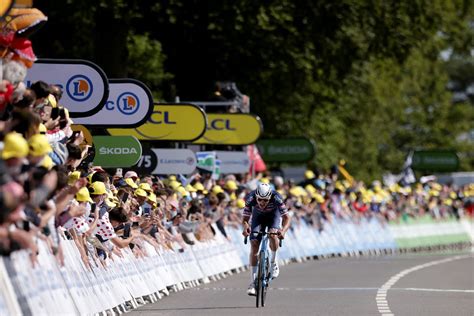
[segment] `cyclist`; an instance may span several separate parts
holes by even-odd
[[[277,252],[279,244],[279,239],[283,239],[290,225],[290,218],[288,214],[288,210],[280,194],[271,188],[269,184],[265,183],[259,183],[256,190],[249,193],[246,197],[245,207],[243,211],[243,235],[246,237],[250,235],[251,247],[249,262],[251,267],[251,283],[247,291],[247,295],[256,295],[255,284],[255,280],[257,272],[257,255],[261,239],[261,235],[256,236],[251,233],[268,227],[270,233],[278,233],[278,235],[270,235],[271,263],[272,278],[278,277],[279,273],[279,268],[277,258]],[[248,223],[251,216],[251,224]]]

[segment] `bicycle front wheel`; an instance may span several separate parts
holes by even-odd
[[[256,307],[258,308],[260,303],[260,299],[263,297],[262,294],[264,290],[265,267],[264,262],[265,264],[266,257],[265,252],[261,251],[259,257],[258,266],[258,270],[256,282]]]
[[[262,277],[263,285],[262,284],[261,299],[261,306],[264,307],[265,305],[266,294],[268,289],[270,277],[270,260],[267,254],[265,257],[265,260],[263,261],[264,269],[264,273]]]

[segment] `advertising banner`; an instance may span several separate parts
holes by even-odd
[[[107,100],[108,94],[108,83],[107,78],[103,70],[98,66],[90,61],[82,60],[56,59],[39,59],[28,71],[25,81],[28,87],[35,82],[41,80],[49,84],[53,84],[59,86],[63,90],[63,94],[59,103],[67,108],[72,118],[90,116],[96,113],[100,110]]]
[[[112,128],[107,130],[110,135],[131,135],[140,140],[155,141],[163,140],[164,141],[192,141],[202,136],[206,130],[207,122],[206,115],[202,109],[192,104],[166,104],[155,104],[151,115],[145,123],[133,129],[124,129]]]
[[[194,172],[196,168],[196,158],[194,153],[188,149],[167,149],[154,148],[150,149],[145,149],[140,159],[134,168],[138,172],[142,174],[158,174],[162,175],[175,174],[190,174]]]
[[[415,170],[425,171],[429,171],[448,172],[457,171],[459,167],[459,159],[457,155],[454,151],[428,150],[421,151],[415,151],[413,154],[411,167]]]
[[[95,152],[94,165],[108,168],[115,167],[130,167],[136,164],[139,160],[142,154],[142,148],[140,143],[134,136],[94,136],[93,140],[95,147]]]
[[[237,145],[246,145],[255,143],[260,136],[263,130],[262,124],[260,119],[258,116],[247,114],[234,113],[218,114],[211,113],[207,114],[208,120],[208,125],[205,134],[193,143],[198,144],[214,144]]]
[[[217,158],[220,160],[220,172],[223,174],[246,173],[250,167],[250,161],[246,152],[240,151],[216,151]]]
[[[261,139],[256,144],[262,157],[265,162],[308,162],[314,157],[315,153],[314,145],[308,138],[290,138],[286,139]]]
[[[196,158],[194,152],[188,149],[161,149],[153,148],[152,150],[157,157],[157,165],[152,173],[155,174],[190,174],[195,171],[196,167]]]
[[[150,91],[146,85],[139,81],[134,79],[109,79],[109,94],[108,99],[100,111],[88,117],[76,118],[74,122],[80,124],[104,127],[136,127],[146,122],[153,110],[153,99]]]

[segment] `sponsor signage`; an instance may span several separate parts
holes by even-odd
[[[157,158],[155,154],[151,149],[145,147],[143,148],[142,149],[142,155],[139,160],[133,168],[138,174],[145,175],[149,175],[153,172],[157,165]]]
[[[457,171],[459,167],[459,159],[457,154],[453,151],[427,150],[421,151],[415,151],[413,154],[411,167],[415,170],[424,171],[433,171],[448,172]]]
[[[220,173],[225,174],[241,173],[245,173],[249,171],[250,165],[250,161],[246,152],[240,151],[216,151],[216,155],[220,162]]]
[[[90,61],[82,60],[56,59],[40,59],[29,69],[25,80],[27,87],[37,81],[41,80],[51,84],[60,86],[63,92],[60,104],[66,106],[72,118],[77,117],[85,117],[93,115],[100,110],[107,100],[108,94],[108,83],[106,75],[100,67]]]
[[[262,139],[257,142],[257,146],[260,154],[265,162],[308,162],[315,156],[315,146],[309,139],[303,138],[289,138],[287,139]]]
[[[152,148],[144,151],[140,159],[136,165],[137,170],[144,174],[190,174],[194,172],[196,168],[196,158],[194,153],[188,149],[166,149]]]
[[[202,136],[206,129],[207,124],[206,115],[202,109],[197,106],[190,104],[155,104],[152,113],[146,122],[136,128],[130,129],[119,129],[117,128],[107,129],[110,135],[131,135],[140,140],[157,141],[161,140],[172,141],[192,141]]]
[[[238,145],[246,145],[255,143],[261,135],[263,129],[261,121],[259,117],[254,115],[237,113],[227,114],[212,114],[207,114],[208,120],[208,125],[206,131],[203,136],[194,142],[197,144],[215,144]]]
[[[87,125],[95,125],[103,127],[135,127],[145,123],[150,116],[153,110],[153,99],[150,91],[147,86],[138,80],[130,79],[109,79],[109,94],[108,99],[100,111],[88,117],[78,118],[74,120],[75,123]]]
[[[142,155],[142,148],[140,142],[135,137],[129,136],[94,136],[93,140],[95,147],[95,152],[94,165],[110,168],[113,167],[131,167],[137,163]]]

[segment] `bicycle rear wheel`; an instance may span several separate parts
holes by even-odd
[[[256,306],[258,309],[260,301],[260,300],[263,296],[262,295],[264,288],[263,282],[265,277],[265,267],[264,265],[266,258],[265,252],[261,251],[259,256],[258,265],[257,281],[256,288]]]

